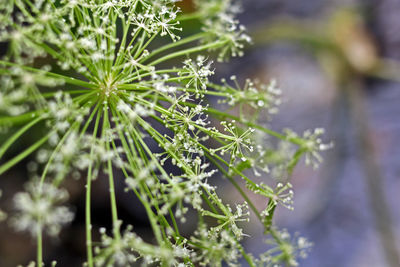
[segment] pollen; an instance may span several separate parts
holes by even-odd
[[[117,87],[117,83],[113,78],[109,77],[108,77],[104,79],[103,83],[100,84],[100,89],[103,95],[107,98],[108,98],[113,94],[115,95],[118,89]]]

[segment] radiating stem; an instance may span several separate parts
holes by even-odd
[[[88,267],[93,267],[93,263],[92,240],[92,236],[91,232],[92,228],[91,221],[91,184],[93,172],[93,161],[91,160],[88,169],[87,179],[86,184],[86,189],[85,212],[85,219],[86,237],[87,255],[87,259]],[[93,133],[93,138],[95,138],[97,134],[101,115],[100,110],[97,114],[96,120]],[[90,154],[90,158],[92,159],[93,157],[93,153],[94,149],[92,145]]]
[[[26,125],[18,131],[13,135],[5,142],[3,144],[0,148],[0,159],[3,155],[7,150],[16,140],[33,126],[39,122],[44,118],[42,117],[38,117]]]
[[[165,61],[169,60],[176,57],[187,55],[205,50],[222,46],[227,42],[225,41],[217,41],[212,43],[195,47],[193,48],[183,50],[172,53],[160,58],[148,64],[148,66],[153,66]]]
[[[199,33],[182,39],[178,41],[170,43],[152,51],[144,60],[145,61],[146,61],[158,54],[169,49],[178,47],[178,46],[186,44],[202,38],[203,37],[207,35],[207,33]]]
[[[43,265],[43,256],[42,241],[42,229],[39,222],[39,225],[37,229],[37,265],[38,267],[42,267]]]
[[[50,137],[53,132],[51,132],[45,136],[32,145],[16,156],[7,162],[0,166],[0,175],[7,171],[7,170],[15,165],[33,152],[46,142]]]
[[[118,230],[118,221],[117,208],[115,192],[114,180],[112,166],[112,162],[110,158],[107,161],[107,169],[109,181],[109,189],[111,208],[112,218],[112,222],[114,231],[114,235],[117,240],[121,239],[120,238],[120,234]],[[106,130],[110,129],[110,124],[108,116],[109,116],[108,111],[108,106],[104,106],[103,122],[102,137],[103,139]],[[109,152],[110,150],[110,143],[107,139],[105,142],[106,147],[106,151]]]
[[[47,71],[43,71],[43,70],[14,63],[2,60],[0,60],[0,65],[13,66],[23,68],[23,69],[37,73],[40,73],[49,77],[57,78],[62,80],[66,83],[80,86],[88,88],[94,89],[98,88],[98,86],[94,84],[67,76],[62,75],[60,74],[54,73]]]

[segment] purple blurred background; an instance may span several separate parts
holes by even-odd
[[[400,138],[400,86],[398,82],[400,74],[396,60],[400,60],[400,2],[396,0],[356,1],[336,0],[327,1],[317,0],[302,1],[276,0],[247,0],[241,20],[249,29],[256,45],[246,55],[245,64],[238,62],[237,70],[242,70],[243,65],[247,66],[245,72],[255,77],[276,78],[283,92],[284,101],[279,113],[270,123],[275,130],[289,126],[299,132],[319,126],[326,128],[326,137],[334,141],[336,147],[324,154],[324,162],[316,172],[302,164],[296,167],[292,179],[295,190],[295,211],[280,209],[277,213],[276,223],[292,232],[298,232],[312,241],[314,246],[307,259],[301,261],[300,266],[335,266],[352,267],[375,266],[400,266],[398,260],[400,241],[400,146],[396,143]],[[256,255],[263,250],[262,240],[252,239],[248,243]],[[344,50],[343,56],[334,49]]]

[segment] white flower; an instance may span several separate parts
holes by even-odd
[[[245,33],[246,29],[243,25],[239,24],[239,21],[235,19],[236,14],[241,10],[239,6],[232,5],[232,1],[228,0],[216,1],[212,4],[211,1],[202,1],[197,1],[200,10],[202,10],[204,19],[204,24],[203,31],[210,33],[209,37],[204,39],[205,44],[215,40],[219,40],[225,42],[222,48],[218,48],[219,52],[218,61],[224,61],[230,57],[243,56],[243,51],[244,45],[251,42],[251,38]]]
[[[297,233],[292,236],[287,229],[278,230],[276,229],[272,229],[273,233],[273,238],[266,240],[266,243],[273,246],[273,247],[266,252],[261,255],[259,260],[257,260],[258,266],[264,266],[267,264],[275,264],[272,266],[299,266],[298,259],[305,258],[313,245],[313,244],[303,237],[299,237]]]
[[[320,137],[326,131],[322,128],[317,128],[313,130],[307,130],[304,132],[300,142],[301,144],[301,148],[305,154],[305,162],[307,165],[311,165],[314,169],[318,168],[319,164],[323,161],[322,157],[320,154],[321,151],[323,151],[333,148],[333,142],[327,143],[323,143]],[[286,128],[287,140],[295,139],[299,138],[297,134],[290,130]]]
[[[212,60],[207,63],[207,59],[204,56],[200,55],[196,57],[196,61],[191,60],[193,59],[188,59],[184,61],[184,70],[178,73],[182,76],[182,80],[187,80],[186,88],[194,87],[196,94],[197,98],[204,93],[202,92],[207,89],[208,77],[214,74],[214,70],[211,68]],[[187,79],[185,76],[183,75],[187,75]]]
[[[29,231],[32,236],[36,237],[39,231],[45,230],[50,235],[54,236],[58,234],[62,226],[71,222],[73,218],[73,211],[72,213],[68,207],[59,205],[68,199],[68,194],[66,190],[57,188],[53,184],[44,183],[41,185],[37,182],[31,182],[26,185],[26,192],[17,193],[14,197],[14,205],[17,212],[15,216],[11,218],[13,227],[19,231]]]
[[[232,166],[236,159],[239,158],[243,161],[246,161],[247,157],[245,153],[246,151],[253,152],[254,148],[254,144],[250,137],[254,133],[255,129],[249,128],[243,131],[235,125],[235,119],[231,122],[226,122],[224,121],[220,124],[224,126],[224,130],[228,133],[220,136],[227,141],[227,144],[220,147],[211,151],[214,153],[220,151],[221,155],[223,155],[227,152],[229,152],[231,156],[230,159],[230,166]]]

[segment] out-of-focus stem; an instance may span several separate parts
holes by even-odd
[[[376,153],[370,135],[370,130],[367,121],[366,113],[364,105],[364,99],[363,92],[358,84],[357,84],[349,90],[349,97],[351,105],[354,125],[357,135],[356,139],[358,143],[360,160],[365,172],[364,176],[370,202],[371,210],[375,223],[376,229],[379,235],[388,266],[395,267],[400,266],[400,259],[399,257],[389,208],[386,201],[382,176],[376,157]]]
[[[42,267],[43,266],[42,251],[42,231],[41,227],[38,227],[37,232],[37,265],[38,267]]]

